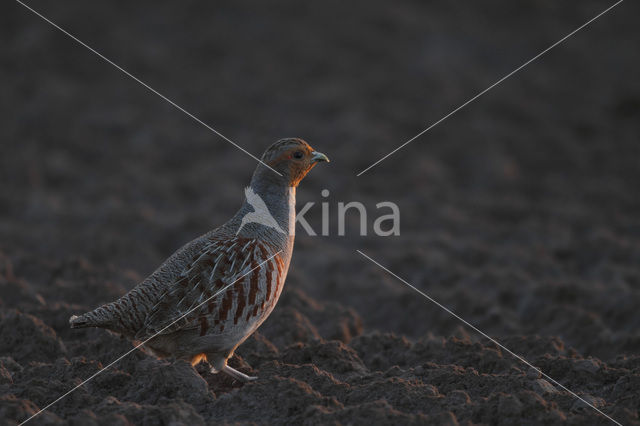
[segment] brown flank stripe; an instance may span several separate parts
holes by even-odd
[[[276,264],[278,271],[278,273],[275,285],[274,295],[277,294],[281,284],[284,284],[281,280],[282,274],[283,269],[284,271],[284,263],[280,257],[276,256],[274,259],[276,260]]]
[[[239,319],[244,311],[244,309],[246,302],[244,294],[244,280],[236,283],[235,288],[236,286],[237,294],[236,296],[238,301],[236,311],[234,318],[234,324],[237,324]]]
[[[228,289],[223,298],[221,306],[220,305],[219,316],[220,320],[226,320],[228,313],[232,306],[233,293],[233,289]]]
[[[282,260],[279,255],[277,255],[273,258],[276,260],[276,263],[278,271],[278,275],[279,277],[282,276],[282,272],[284,267],[284,264]]]
[[[268,261],[266,267],[266,295],[265,300],[269,300],[271,292],[271,286],[272,272],[271,261]],[[268,259],[268,253],[266,249],[261,245],[259,245],[263,258]]]
[[[258,289],[259,274],[260,272],[257,262],[252,258],[251,264],[253,271],[251,275],[250,283],[249,298],[249,305],[253,305],[255,302],[256,296]]]

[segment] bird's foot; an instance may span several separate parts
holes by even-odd
[[[221,370],[217,370],[213,368],[210,370],[214,374],[221,371],[233,378],[244,383],[256,380],[259,378],[255,376],[249,376],[227,365],[225,365]]]

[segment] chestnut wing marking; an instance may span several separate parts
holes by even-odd
[[[168,334],[178,330],[195,328],[200,326],[199,318],[216,317],[220,308],[224,294],[233,288],[233,286],[216,296],[212,297],[226,286],[239,279],[250,271],[252,266],[252,260],[257,254],[258,240],[240,238],[233,238],[226,241],[213,241],[192,261],[172,284],[166,287],[156,303],[149,313],[142,329],[137,332],[136,339],[144,339],[157,334]]]

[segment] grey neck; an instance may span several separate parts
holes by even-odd
[[[268,242],[278,249],[289,251],[295,231],[295,202],[296,188],[289,186],[286,179],[263,167],[259,166],[253,176],[248,191],[252,191],[257,197],[250,194],[246,196],[240,209],[236,214],[227,224],[235,233],[240,228],[239,236],[250,238],[258,238]],[[265,206],[268,214],[264,210]]]

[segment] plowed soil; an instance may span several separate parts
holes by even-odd
[[[333,160],[314,169],[298,190],[298,207],[315,202],[306,217],[318,237],[299,229],[292,264],[282,298],[271,317],[237,352],[230,364],[260,379],[245,385],[181,361],[159,360],[137,350],[35,418],[31,424],[117,425],[280,424],[608,424],[612,422],[356,252],[361,250],[622,424],[640,424],[640,63],[637,1],[623,3],[363,175],[357,173],[612,4],[600,1],[436,2],[174,2],[32,2],[28,4],[254,154],[283,136],[301,136]],[[117,298],[138,283],[182,244],[223,223],[238,208],[256,162],[33,14],[16,2],[0,19],[3,38],[0,179],[0,423],[18,424],[132,348],[128,341],[100,329],[70,330],[67,318]],[[374,236],[373,220],[389,211],[375,208],[382,201],[396,202],[401,212],[401,236]],[[349,211],[345,236],[338,236],[338,202],[360,201],[366,206],[368,235],[361,237],[357,212]],[[321,202],[329,203],[329,236],[321,236]]]

